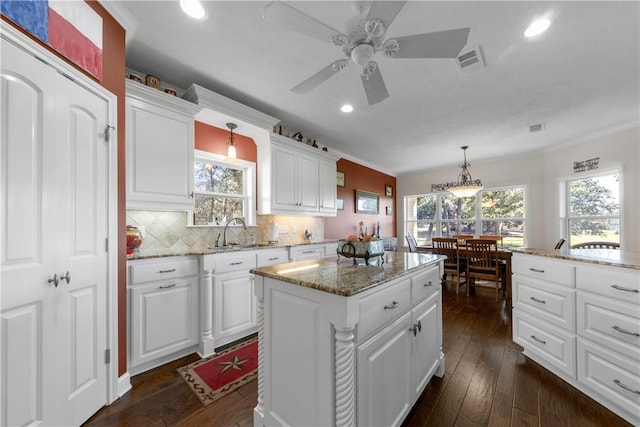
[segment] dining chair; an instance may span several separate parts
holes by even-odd
[[[459,294],[460,285],[466,285],[466,281],[461,283],[461,276],[466,274],[466,259],[461,255],[458,244],[458,240],[454,238],[433,238],[432,240],[434,252],[447,257],[444,261],[444,267],[442,279],[442,285],[446,284],[448,274],[454,276],[454,281],[456,284],[456,294]]]
[[[581,243],[575,244],[570,247],[573,249],[619,249],[620,247],[619,243],[613,242],[585,242]]]
[[[498,235],[481,235],[477,238],[484,240],[495,240],[497,244],[498,242],[500,243],[500,247],[503,247],[503,237]]]
[[[497,245],[496,240],[478,239],[471,239],[466,241],[466,265],[467,295],[469,295],[470,289],[475,283],[475,279],[495,281],[496,291],[496,300],[498,300],[500,289],[502,289],[503,296],[506,296],[506,264],[499,262],[497,254]]]
[[[459,245],[463,245],[467,243],[465,242],[470,239],[472,239],[475,237],[472,235],[453,235],[452,238],[457,239]]]
[[[412,234],[406,232],[405,237],[409,247],[410,252],[417,252],[417,244],[415,239]]]

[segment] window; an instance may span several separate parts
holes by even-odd
[[[254,163],[238,160],[232,162],[224,160],[223,156],[196,150],[194,166],[194,194],[195,204],[193,214],[193,225],[200,225],[218,226],[225,225],[228,220],[235,217],[242,217],[248,225],[255,225],[254,207],[255,193]]]
[[[620,205],[618,172],[566,180],[567,206],[566,227],[569,238],[569,246],[590,241],[599,241],[620,243]]]
[[[458,198],[449,193],[437,193],[405,197],[405,230],[415,236],[418,245],[429,245],[433,237],[449,237],[459,234],[476,235],[499,235],[503,237],[502,245],[510,247],[521,247],[525,245],[525,187],[507,187],[503,188],[480,191],[475,197]]]

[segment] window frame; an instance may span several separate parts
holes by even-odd
[[[448,192],[435,192],[404,196],[403,201],[404,204],[403,209],[404,213],[403,224],[403,235],[407,233],[410,228],[408,224],[416,224],[419,222],[431,221],[435,226],[435,232],[432,237],[442,237],[442,228],[444,224],[450,224],[457,221],[466,222],[472,222],[474,225],[474,235],[482,235],[482,221],[511,220],[522,221],[524,226],[523,241],[523,247],[526,247],[529,236],[528,226],[526,225],[529,221],[529,186],[525,184],[486,188],[476,193],[474,202],[475,208],[474,217],[468,220],[464,219],[454,220],[446,219],[442,219],[442,208],[443,198],[451,194]],[[525,207],[523,218],[484,218],[482,215],[482,193],[511,189],[515,188],[522,189]],[[408,220],[408,198],[436,197],[436,216],[431,220]],[[419,242],[419,244],[429,244],[432,242],[428,241],[426,242]],[[465,233],[455,233],[459,235]]]
[[[623,188],[624,190],[622,167],[614,167],[604,169],[585,172],[571,176],[564,177],[559,179],[559,198],[560,204],[559,225],[559,235],[564,237],[567,241],[567,247],[572,247],[570,223],[572,220],[589,219],[617,219],[619,226],[620,249],[624,249],[624,223],[623,218],[624,206]],[[617,175],[618,179],[618,215],[574,216],[571,212],[570,186],[571,182],[602,177],[610,175]]]
[[[242,195],[231,197],[243,200],[243,217],[247,226],[256,226],[256,165],[254,162],[238,159],[232,161],[227,159],[226,156],[201,150],[194,150],[193,168],[192,173],[194,181],[194,204],[196,194],[209,195],[220,195],[220,193],[203,192],[195,190],[195,162],[204,162],[209,163],[226,168],[241,170],[243,175]],[[195,227],[221,227],[221,224],[194,225],[193,218],[193,209],[188,214],[188,226]]]

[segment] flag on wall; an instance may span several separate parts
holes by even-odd
[[[102,54],[102,17],[98,14],[83,0],[22,0],[16,1],[8,0],[0,0],[0,12],[63,55],[96,77],[101,81],[103,75]]]

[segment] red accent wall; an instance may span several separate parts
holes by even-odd
[[[325,239],[343,239],[356,232],[359,222],[363,221],[371,234],[374,223],[380,221],[381,237],[396,237],[396,211],[395,207],[396,193],[396,178],[362,165],[341,158],[337,163],[337,170],[345,173],[345,187],[337,186],[337,198],[344,200],[344,210],[338,210],[336,217],[326,218],[324,223]],[[355,189],[376,193],[379,195],[379,215],[363,214],[355,213]],[[393,197],[385,197],[385,185],[392,185]],[[392,215],[387,215],[387,208],[392,208]]]
[[[126,235],[125,162],[125,84],[124,78],[126,71],[126,44],[125,31],[97,1],[90,0],[86,3],[103,18],[103,76],[102,81],[97,81],[95,77],[86,72],[54,50],[16,25],[2,14],[2,20],[12,25],[42,46],[85,74],[106,89],[117,96],[117,124],[116,128],[118,143],[117,155],[118,195],[118,240],[117,244],[118,280],[118,342],[119,350],[117,358],[118,362],[118,375],[123,375],[127,372],[126,353],[127,348],[126,317]]]
[[[227,145],[230,133],[229,129],[222,129],[197,121],[195,123],[195,149],[223,155],[227,155]],[[252,138],[240,135],[234,133],[234,143],[236,146],[236,155],[240,159],[257,163],[257,147]]]

